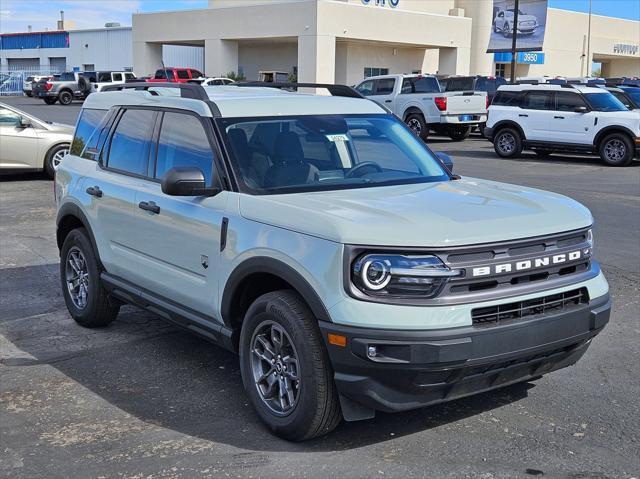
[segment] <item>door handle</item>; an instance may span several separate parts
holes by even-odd
[[[385,100],[385,103],[392,103],[392,100]]]
[[[86,193],[90,195],[95,197],[100,198],[104,195],[101,189],[97,186],[91,186],[93,187],[89,187],[86,189]]]
[[[554,116],[554,119],[565,119],[565,117],[563,116]]]
[[[150,201],[148,202],[144,201],[139,203],[139,208],[153,213],[155,214],[159,214],[160,212],[160,207],[153,202],[154,201]]]
[[[519,114],[519,117],[527,117],[530,115],[526,114]]]

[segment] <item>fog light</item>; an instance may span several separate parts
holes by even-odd
[[[368,346],[367,353],[368,357],[373,358],[375,358],[377,355],[377,350],[376,346],[370,346],[372,345]]]

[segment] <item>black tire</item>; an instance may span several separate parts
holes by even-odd
[[[54,162],[58,160],[59,156],[56,156],[66,151],[68,154],[70,146],[69,144],[61,144],[54,147],[50,149],[45,158],[44,163],[44,169],[48,176],[53,179],[55,175],[55,166]]]
[[[485,137],[485,133],[486,123],[482,123],[478,124],[478,130],[480,134],[483,138]]]
[[[29,92],[25,92],[26,96],[28,97],[32,97],[33,95],[33,94],[30,90]]]
[[[52,105],[56,103],[57,102],[57,98],[53,97],[44,97],[44,102],[48,105]]]
[[[333,371],[313,313],[298,294],[290,290],[280,290],[262,295],[252,304],[246,314],[242,327],[239,349],[242,378],[245,389],[251,403],[260,418],[274,434],[289,440],[300,441],[327,434],[338,425],[342,418],[338,395],[333,378]],[[292,390],[297,391],[293,404],[289,410],[275,411],[259,388],[254,374],[259,376],[265,373],[262,364],[274,371],[264,376],[279,385],[270,397],[277,393],[282,377],[286,382],[288,377],[283,365],[290,364],[280,360],[280,355],[272,354],[266,348],[262,349],[263,357],[275,357],[277,361],[273,367],[254,352],[254,340],[259,347],[263,344],[257,337],[267,338],[261,332],[274,326],[288,335],[281,344],[290,342],[293,346],[287,350],[287,356],[296,358],[298,383],[289,380]]]
[[[73,100],[73,93],[67,90],[64,90],[59,93],[58,98],[59,101],[61,105],[69,105],[71,104]]]
[[[429,131],[429,127],[424,117],[421,113],[412,113],[407,116],[405,120],[405,124],[420,138],[424,141],[426,141],[428,137]]]
[[[503,37],[508,38],[511,36],[511,29],[509,25],[510,24],[504,24],[502,28]]]
[[[634,147],[633,143],[629,137],[622,133],[613,133],[606,136],[600,143],[598,148],[600,157],[604,163],[610,166],[626,166],[632,161],[634,154]]]
[[[448,128],[447,135],[454,141],[462,141],[466,139],[470,134],[471,130],[471,126],[453,126]]]
[[[494,149],[497,155],[503,158],[516,158],[521,154],[523,147],[521,134],[516,129],[512,128],[502,128],[495,134],[493,139]]]
[[[68,310],[74,320],[79,324],[87,328],[103,327],[112,322],[118,314],[120,307],[118,303],[111,302],[106,291],[103,287],[100,278],[100,272],[93,248],[86,231],[83,227],[71,231],[64,240],[60,256],[60,278],[64,299]],[[87,275],[85,305],[78,306],[72,296],[67,283],[71,269],[66,266],[72,254],[79,251],[84,261],[85,270]]]
[[[90,92],[91,88],[91,86],[90,81],[86,78],[82,76],[78,76],[78,88],[82,93],[82,95],[86,97]]]

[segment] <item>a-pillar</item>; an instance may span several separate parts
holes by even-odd
[[[152,43],[141,41],[133,43],[133,71],[139,76],[150,75],[154,74],[156,70],[162,68],[162,44]]]
[[[225,76],[230,72],[234,72],[238,73],[238,41],[215,39],[206,39],[204,56],[205,66],[205,74],[209,76]]]
[[[336,45],[336,40],[335,36],[326,36],[307,35],[298,37],[298,82],[317,83],[335,83]]]

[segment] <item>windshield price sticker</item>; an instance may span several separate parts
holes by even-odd
[[[326,137],[329,141],[334,142],[348,142],[349,140],[348,136],[344,134],[328,134],[330,135],[326,135]]]

